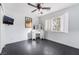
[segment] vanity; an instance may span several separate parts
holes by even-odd
[[[34,40],[39,39],[44,39],[44,33],[43,26],[40,24],[36,25],[34,25],[32,31],[32,39],[36,39]]]
[[[32,30],[32,39],[44,39],[44,31],[42,30]]]

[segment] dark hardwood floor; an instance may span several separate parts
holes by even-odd
[[[79,49],[74,48],[64,45],[54,42],[50,41],[45,39],[46,40],[37,39],[39,40],[33,40],[29,39],[31,40],[26,40],[14,43],[10,44],[7,44],[3,49],[1,54],[4,55],[79,55]]]

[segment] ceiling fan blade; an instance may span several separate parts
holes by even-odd
[[[37,7],[36,8],[38,7],[30,3],[26,3],[29,5],[33,7]]]
[[[36,9],[31,12],[34,12],[38,9]]]
[[[42,7],[42,9],[45,9],[50,10],[52,8],[48,7]]]

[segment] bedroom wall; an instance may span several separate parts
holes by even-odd
[[[25,24],[24,19],[25,21],[25,16],[30,17],[32,17],[33,23],[33,24],[37,24],[38,23],[38,18],[36,16],[30,15],[32,14],[26,11],[28,11],[27,7],[23,4],[15,4],[13,7],[11,6],[12,9],[7,9],[7,7],[5,7],[6,13],[6,15],[13,17],[15,21],[14,20],[14,25],[8,26],[7,24],[6,26],[5,30],[6,28],[6,40],[7,38],[6,43],[11,43],[19,41],[26,40],[28,39],[28,34],[27,36],[28,32],[32,29],[28,28],[25,28]],[[13,9],[14,6],[15,9]],[[36,21],[37,23],[35,23]],[[14,12],[13,13],[13,11],[14,11]]]
[[[79,25],[78,27],[79,23],[79,4],[76,4],[76,5],[69,7],[59,11],[46,15],[45,15],[41,17],[39,17],[41,23],[44,24],[45,19],[49,19],[47,20],[52,19],[52,16],[55,15],[61,14],[67,12],[69,13],[69,23],[68,26],[69,24],[68,28],[69,26],[68,31],[70,32],[66,33],[58,32],[60,33],[48,31],[45,32],[45,38],[49,40],[57,42],[63,44],[77,48],[79,48]]]
[[[8,3],[5,4],[4,2],[3,7],[4,5],[5,15],[6,15],[10,17],[14,18],[14,25],[5,25],[5,33],[6,37],[5,42],[1,42],[7,44],[16,42],[24,40],[27,40],[28,39],[28,35],[27,35],[29,31],[30,33],[31,29],[29,28],[25,28],[25,16],[30,17],[32,18],[33,22],[33,24],[38,24],[38,17],[31,15],[32,14],[28,12],[27,6],[21,3],[22,4],[13,3],[15,4],[6,4]]]

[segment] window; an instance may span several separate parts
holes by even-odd
[[[68,33],[68,13],[67,12],[63,14],[58,16],[52,17],[52,19],[46,20],[45,21],[45,30],[47,31],[60,32],[64,32]]]

